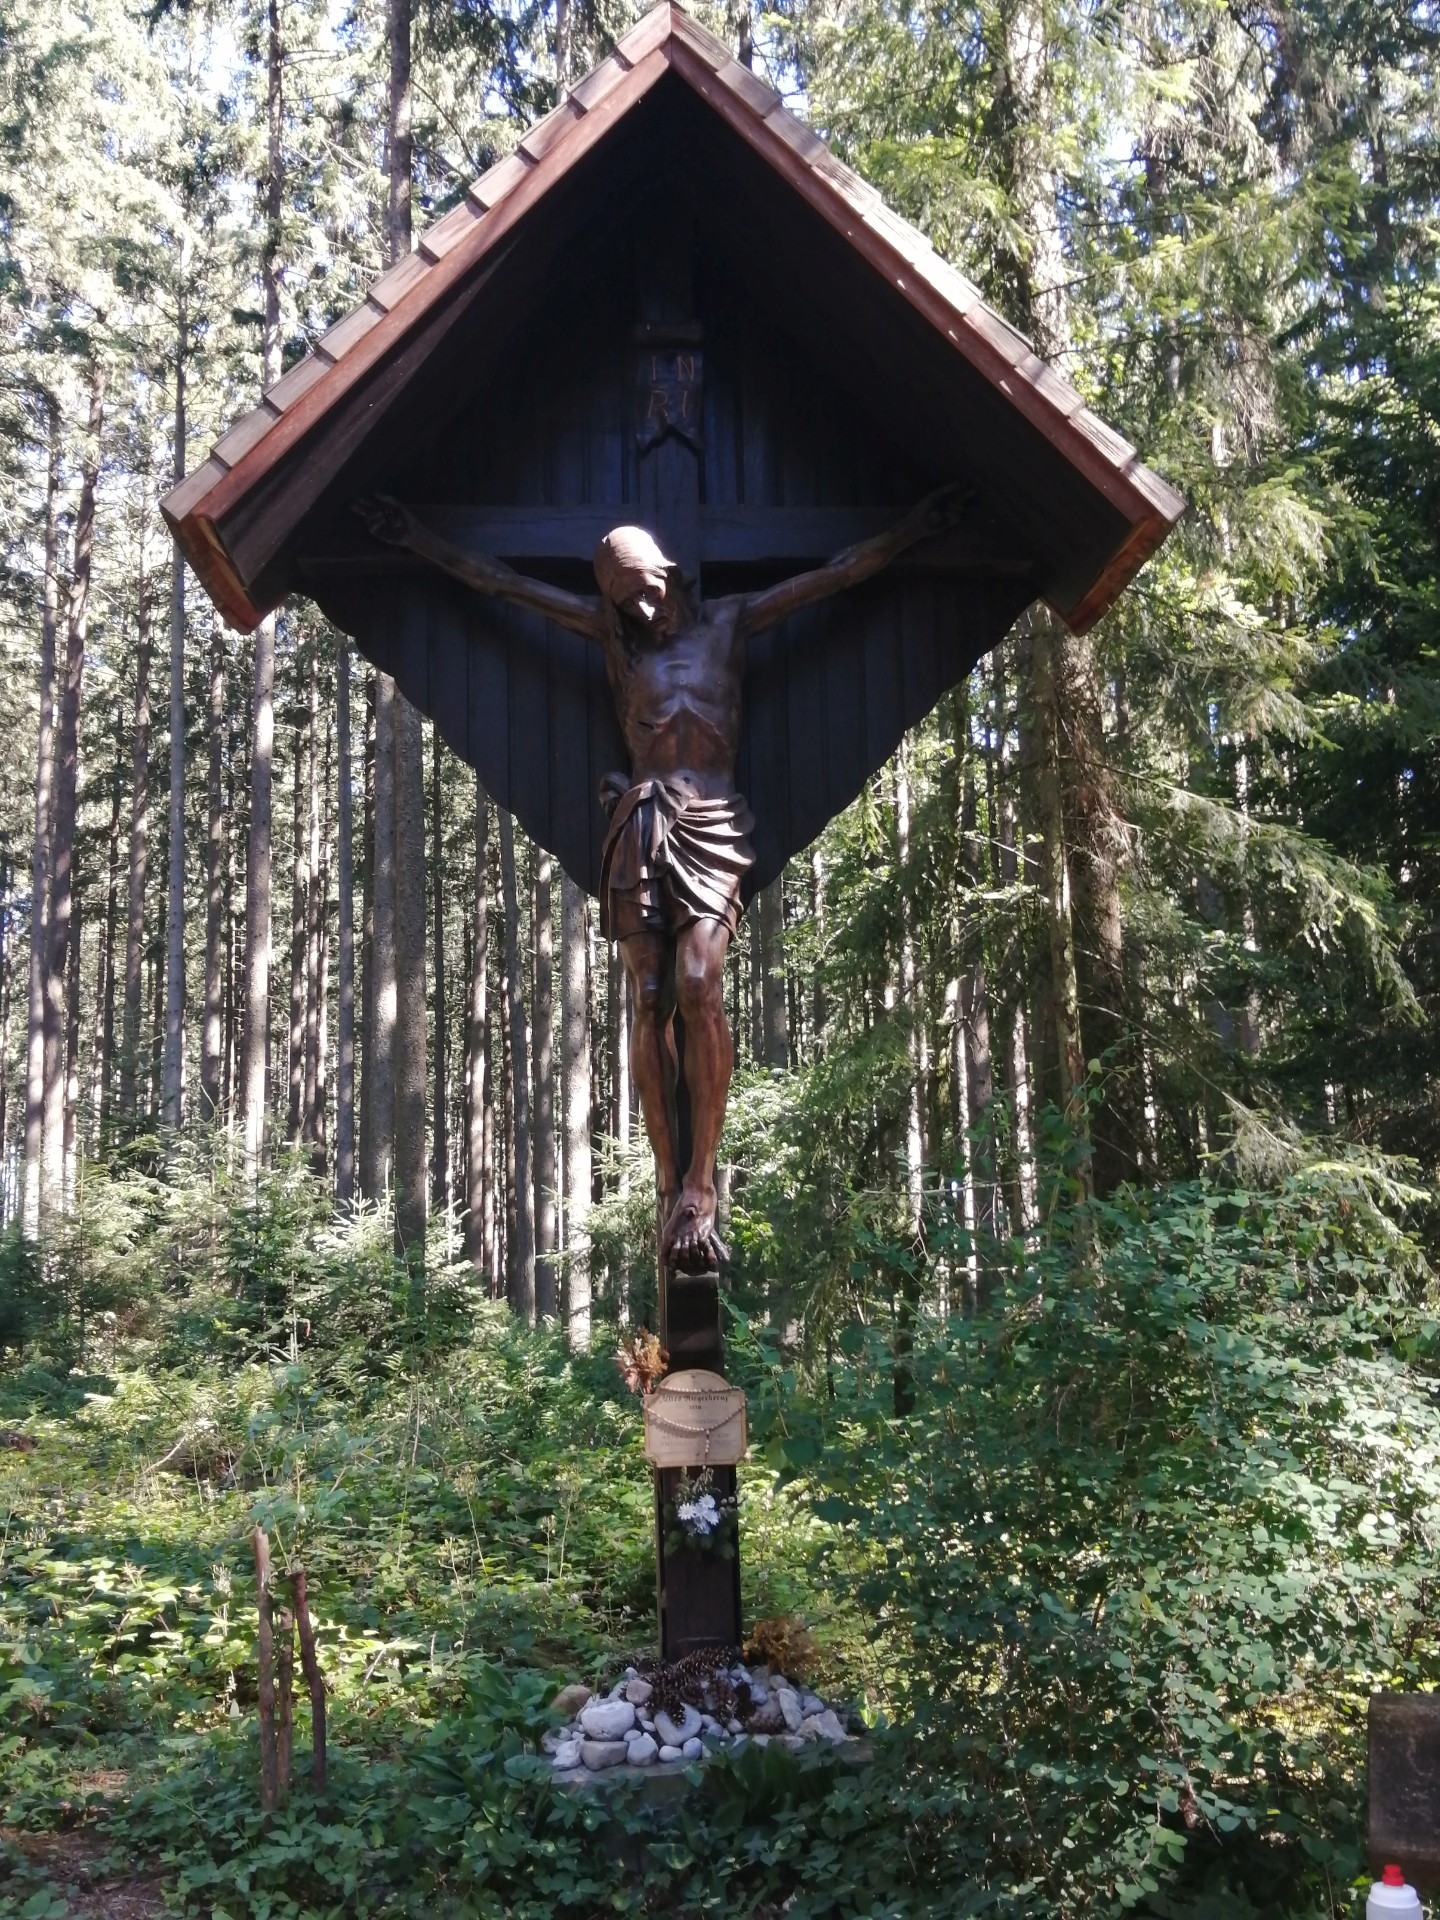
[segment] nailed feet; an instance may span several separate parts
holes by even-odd
[[[717,1197],[714,1187],[686,1184],[668,1215],[662,1235],[662,1252],[667,1265],[682,1272],[700,1274],[716,1272],[729,1253],[716,1230]]]

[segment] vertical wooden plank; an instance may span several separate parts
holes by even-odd
[[[863,607],[848,607],[842,620],[836,620],[824,653],[823,712],[827,744],[827,766],[830,778],[826,793],[827,806],[837,793],[858,794],[866,776],[864,719],[865,709],[865,682],[864,659],[865,618]]]
[[[901,634],[898,597],[893,580],[881,580],[857,591],[857,613],[864,620],[867,644],[864,668],[864,713],[865,759],[867,767],[876,768],[891,754],[903,731],[900,660]]]
[[[780,505],[775,453],[779,427],[774,417],[767,341],[762,341],[752,316],[743,337],[740,367],[743,414],[742,462],[744,503],[753,506]]]
[[[464,601],[458,588],[445,589],[464,639],[467,661],[469,762],[476,768],[488,791],[503,802],[510,789],[509,675],[512,639],[510,610],[473,596]]]
[[[546,622],[539,616],[507,608],[507,623],[511,623],[508,717],[511,806],[531,837],[548,846],[553,844],[550,771],[549,648]]]
[[[587,653],[599,649],[579,636],[547,624],[548,673],[549,781],[554,850],[567,871],[582,885],[588,885],[592,814],[599,811],[597,797],[598,779],[592,779],[589,748]]]
[[[786,839],[796,850],[808,844],[823,823],[825,810],[823,797],[827,790],[827,743],[825,723],[825,660],[828,640],[845,621],[845,608],[837,606],[820,606],[792,618],[786,625],[787,724],[785,738],[788,781]]]
[[[426,709],[441,735],[455,752],[466,758],[469,735],[469,669],[466,639],[449,596],[440,591],[427,594],[428,615],[428,703]]]

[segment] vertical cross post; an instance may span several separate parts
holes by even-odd
[[[681,195],[662,202],[636,239],[635,420],[638,519],[656,534],[667,555],[699,586],[703,384],[703,337],[694,315],[693,218]],[[696,1551],[666,1552],[666,1506],[673,1505],[681,1469],[655,1469],[654,1501],[657,1567],[657,1609],[661,1657],[671,1661],[701,1648],[737,1646],[741,1637],[739,1561]],[[662,1256],[658,1276],[658,1334],[672,1370],[697,1368],[724,1373],[718,1278],[691,1276],[668,1270]],[[684,1028],[677,1011],[673,1022],[677,1061],[677,1129],[679,1166],[684,1170],[691,1155],[690,1109],[684,1069]],[[719,1497],[734,1497],[737,1471],[729,1466],[712,1469]]]

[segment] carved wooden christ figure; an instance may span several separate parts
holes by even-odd
[[[467,552],[439,536],[400,503],[388,498],[361,500],[355,508],[376,538],[408,550],[478,591],[535,612],[601,645],[631,769],[606,776],[599,795],[609,817],[601,870],[601,925],[619,944],[632,990],[631,1068],[658,1171],[662,1202],[662,1255],[670,1266],[694,1273],[717,1269],[725,1253],[716,1229],[715,1169],[734,1057],[723,999],[724,957],[738,924],[743,876],[752,863],[750,810],[735,786],[746,641],[801,609],[873,576],[910,547],[957,524],[964,498],[953,485],[930,495],[890,530],[842,551],[823,566],[763,591],[701,600],[648,531],[621,525],[600,540],[593,559],[600,597],[584,597],[521,575],[496,558]],[[677,1006],[685,1026],[684,1070],[691,1115],[692,1150],[688,1167],[678,1166],[674,1016]]]

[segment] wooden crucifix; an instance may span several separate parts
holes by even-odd
[[[662,1196],[659,1326],[673,1368],[722,1369],[714,1163],[733,1055],[719,988],[740,908],[859,793],[903,737],[1038,598],[1080,632],[1104,613],[1179,516],[1184,504],[971,287],[673,0],[663,0],[291,369],[163,502],[166,517],[217,606],[247,631],[290,592],[305,591],[477,771],[485,787],[593,898],[621,947],[635,1003],[634,1068]],[[739,1639],[739,1573],[703,1554],[666,1555],[664,1519],[677,1469],[661,1467],[656,1482],[661,1644],[670,1656]]]

